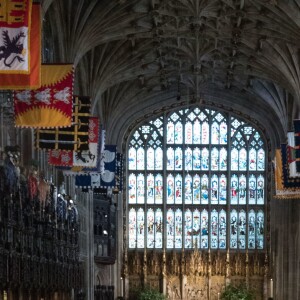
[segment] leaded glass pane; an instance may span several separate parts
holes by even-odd
[[[249,211],[248,231],[248,248],[251,249],[255,249],[255,240],[256,222],[255,223],[256,216],[254,211],[253,209]]]
[[[136,176],[134,174],[130,174],[129,177],[129,188],[128,186],[129,193],[128,191],[129,195],[129,203],[136,203]]]
[[[158,174],[155,177],[155,202],[156,204],[160,204],[162,203],[163,195],[163,182],[162,175]]]
[[[144,175],[140,174],[137,177],[137,203],[144,203],[145,199],[144,200],[145,186],[144,179]]]
[[[138,147],[137,154],[137,170],[144,170],[145,166],[144,161],[145,157],[145,153],[144,149],[140,147],[139,149]]]
[[[175,188],[175,200],[176,204],[181,204],[182,202],[182,176],[180,175],[176,175],[175,180],[176,185]]]
[[[208,144],[209,142],[209,126],[208,122],[203,122],[202,124],[201,139],[202,144]]]
[[[137,229],[136,214],[136,210],[133,208],[131,208],[129,212],[129,218],[128,216],[129,222],[129,224],[128,228],[129,232],[129,248],[135,248],[136,246],[136,239]]]
[[[219,203],[222,204],[226,204],[227,194],[227,179],[225,175],[221,175],[220,180],[219,197]]]
[[[217,148],[213,148],[211,152],[211,170],[218,170],[219,164],[219,150],[218,152]]]
[[[185,212],[185,248],[192,248],[192,236],[193,222],[192,213],[190,209],[187,209]]]
[[[237,231],[238,227],[237,216],[237,212],[235,209],[231,211],[230,216],[230,248],[236,249],[237,247]]]
[[[206,249],[208,248],[208,236],[209,232],[208,227],[208,211],[204,209],[201,213],[201,248]]]
[[[135,170],[136,168],[136,151],[132,146],[129,150],[128,155],[128,166],[129,170]]]
[[[219,214],[219,248],[222,249],[226,249],[226,216],[226,212],[223,210],[221,210]]]
[[[191,122],[187,122],[185,126],[185,143],[188,144],[192,144],[193,140],[193,130]]]
[[[192,179],[191,175],[187,175],[185,178],[185,203],[187,204],[191,204],[192,202]]]
[[[245,249],[246,245],[245,235],[246,233],[246,214],[244,210],[242,210],[239,212],[238,227],[238,245],[239,249]]]
[[[162,170],[163,166],[163,152],[161,148],[157,148],[155,151],[155,170]]]
[[[175,151],[175,170],[182,170],[182,149],[180,148],[176,148]]]
[[[147,212],[147,247],[150,248],[154,248],[154,213],[153,209],[149,208]]]
[[[154,188],[155,190],[154,183],[154,178],[153,174],[149,174],[147,177],[147,203],[149,204],[153,204],[154,202]]]
[[[169,174],[167,178],[167,203],[169,204],[173,204],[174,202],[175,197],[174,190],[174,176],[170,174]]]
[[[262,175],[260,175],[259,177],[258,175],[257,184],[257,204],[264,204],[264,179]]]
[[[188,147],[185,151],[185,170],[192,170],[192,157],[193,157],[192,153],[192,149]]]
[[[193,204],[200,204],[200,176],[196,174],[193,178]]]
[[[256,247],[259,249],[263,249],[264,243],[264,215],[263,211],[259,210],[257,214],[256,225]]]
[[[174,246],[174,211],[171,209],[170,208],[167,212],[166,226],[167,230],[167,248],[173,248]]]
[[[214,209],[211,213],[211,248],[216,249],[218,248],[218,212]]]
[[[175,248],[182,248],[182,225],[183,227],[182,220],[182,211],[179,209],[178,208],[175,212]]]
[[[154,149],[151,147],[147,149],[147,170],[154,170]]]
[[[201,153],[199,148],[197,146],[193,151],[193,170],[200,170],[201,164]]]
[[[211,181],[211,204],[218,204],[218,179],[217,175],[213,175]]]
[[[203,175],[201,179],[201,204],[208,204],[208,197],[209,199],[208,190],[208,177],[207,175]]]
[[[262,137],[254,127],[226,113],[195,107],[197,108],[186,108],[172,112],[167,118],[167,113],[153,120],[144,122],[133,134],[128,143],[128,219],[128,245],[130,249],[147,247],[160,249],[164,247],[171,249],[192,248],[209,249],[265,249],[264,232],[264,210],[266,192],[266,151]],[[227,245],[227,232],[230,236]]]
[[[163,214],[161,209],[159,208],[158,208],[155,213],[155,248],[162,248],[163,244]]]
[[[139,208],[137,214],[137,226],[138,230],[137,231],[137,248],[144,248],[145,245],[144,244],[145,233],[144,232],[145,227],[144,214],[144,210],[141,208]]]

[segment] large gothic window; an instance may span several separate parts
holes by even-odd
[[[216,249],[264,249],[265,245],[264,235],[265,221],[266,185],[265,174],[266,154],[264,141],[259,131],[249,124],[227,113],[197,107],[190,109],[183,109],[163,115],[142,125],[133,132],[128,144],[127,180],[128,184],[127,202],[128,206],[128,249],[143,248],[179,249],[183,248]]]

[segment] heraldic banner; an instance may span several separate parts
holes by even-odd
[[[99,130],[99,119],[96,117],[91,117],[89,120],[89,150],[85,150],[74,152],[75,151],[55,150],[49,150],[49,164],[56,166],[68,166],[95,167],[97,163],[98,159],[98,152]]]
[[[20,90],[14,91],[15,125],[19,127],[46,128],[55,128],[71,126],[72,118],[72,103],[73,91],[74,69],[72,64],[61,64],[57,65],[51,64],[46,64],[41,66],[41,86],[39,89],[31,90]]]
[[[89,123],[91,103],[90,97],[77,96],[73,96],[73,102],[72,125],[69,127],[64,128],[44,129],[36,129],[36,148],[39,149],[54,150],[61,149],[59,150],[76,151],[89,150]]]
[[[36,88],[40,87],[41,44],[41,19],[40,4],[36,3],[32,4],[32,0],[2,0],[0,7],[0,47],[1,51],[0,56],[0,89],[8,89],[13,90],[17,89]]]

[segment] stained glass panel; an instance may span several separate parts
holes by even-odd
[[[265,144],[262,137],[254,127],[226,113],[222,113],[211,109],[202,109],[197,107],[181,109],[170,114],[166,113],[154,120],[147,121],[134,132],[128,144],[128,193],[128,245],[130,249],[139,248],[157,248],[180,249],[184,247],[189,249],[197,247],[201,249],[265,249],[264,233],[266,192],[266,155]],[[163,223],[166,227],[164,232]]]

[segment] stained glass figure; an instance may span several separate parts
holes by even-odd
[[[174,202],[175,197],[174,188],[174,179],[173,175],[169,174],[167,178],[167,203],[169,204],[173,204]]]
[[[166,224],[167,234],[167,248],[174,248],[174,215],[174,211],[171,209],[170,208],[167,212]]]
[[[253,209],[249,211],[248,218],[248,248],[251,249],[255,249],[255,237],[256,221],[255,223],[256,216],[254,211]]]
[[[162,203],[163,193],[163,181],[162,176],[161,174],[157,174],[155,177],[155,202],[156,204],[160,204]]]
[[[174,161],[175,163],[174,156],[174,152],[173,148],[168,148],[167,153],[167,170],[174,170]]]
[[[238,190],[239,188],[238,192],[239,196],[239,204],[246,204],[246,179],[245,175],[241,175],[239,178],[239,185]]]
[[[201,195],[200,188],[200,176],[196,174],[193,178],[193,204],[200,204],[200,193]]]
[[[237,212],[235,209],[231,211],[230,216],[230,248],[236,249],[237,247],[237,237],[238,219]]]
[[[237,175],[233,174],[235,175],[232,175],[231,180],[231,204],[237,204],[238,202],[238,179]]]
[[[167,127],[167,143],[169,144],[173,144],[174,142],[174,123],[172,122],[168,122]]]
[[[218,170],[219,166],[219,150],[218,152],[217,148],[213,148],[211,152],[211,170]]]
[[[132,147],[131,147],[128,152],[128,166],[129,170],[136,170],[136,150]]]
[[[176,175],[175,180],[175,203],[177,204],[181,204],[182,202],[182,176],[180,175]]]
[[[217,175],[213,175],[211,181],[211,204],[218,204],[218,179]]]
[[[224,145],[227,144],[227,124],[225,122],[221,122],[220,127],[220,144]]]
[[[201,166],[201,153],[199,148],[197,146],[193,151],[193,170],[200,170]]]
[[[193,156],[192,149],[188,147],[185,151],[185,170],[187,171],[192,170],[192,160]]]
[[[137,248],[144,248],[145,245],[144,244],[145,233],[144,232],[145,228],[144,211],[142,208],[139,208],[137,214]]]
[[[234,147],[231,151],[231,170],[238,170],[238,150],[235,148]]]
[[[222,204],[226,204],[227,196],[227,179],[225,175],[223,175],[225,174],[221,175],[220,179],[219,190],[219,203]]]
[[[247,166],[247,153],[245,149],[246,148],[242,148],[239,152],[239,170],[246,170]]]
[[[213,122],[211,132],[211,143],[214,144],[219,144],[219,125],[215,122]]]
[[[140,174],[137,177],[137,203],[144,203],[145,199],[144,198],[145,190],[144,175]]]
[[[182,248],[182,215],[182,211],[180,209],[176,209],[175,214],[175,248]]]
[[[220,170],[227,170],[227,150],[225,148],[221,148],[220,152],[219,167]]]
[[[207,175],[203,175],[201,179],[201,204],[208,204],[208,197],[209,199],[208,190],[208,177]]]
[[[134,208],[131,208],[129,212],[129,224],[128,228],[129,232],[129,248],[135,248],[136,246],[136,239],[137,229],[136,224],[137,226],[136,219],[136,212]]]
[[[185,212],[185,227],[184,225],[185,231],[185,248],[192,248],[192,240],[193,232],[192,234],[193,226],[193,220],[192,213],[190,209],[187,209]]]
[[[246,214],[244,210],[242,210],[239,212],[238,227],[238,245],[239,249],[245,249],[246,245],[246,241],[245,237],[246,233]]]
[[[136,176],[134,174],[130,174],[129,177],[129,181],[128,179],[129,183],[128,189],[129,191],[128,190],[129,197],[129,203],[136,203]]]
[[[175,126],[175,133],[174,140],[176,144],[182,144],[183,139],[182,128],[182,124],[180,123],[176,123]]]
[[[147,177],[147,203],[150,204],[154,204],[154,188],[155,190],[154,183],[154,178],[153,174],[149,174]]]
[[[144,162],[145,157],[145,153],[144,149],[140,147],[140,148],[137,149],[137,170],[144,170],[145,166],[145,160]]]
[[[155,151],[155,170],[162,170],[163,166],[163,153],[161,148],[157,148]]]
[[[196,119],[193,125],[193,144],[199,144],[200,142],[201,134],[201,130],[200,123],[198,119]]]
[[[185,125],[185,143],[188,144],[192,144],[193,140],[193,131],[191,122],[187,122]]]
[[[249,180],[249,204],[256,204],[256,177],[252,174],[251,173]]]
[[[256,159],[257,153],[255,149],[253,148],[251,148],[249,152],[249,170],[254,171],[256,170],[257,161]]]
[[[208,237],[209,233],[208,228],[208,214],[207,210],[204,209],[201,213],[201,248],[206,249],[208,248]]]
[[[222,249],[226,249],[226,218],[226,214],[225,210],[222,209],[219,214],[219,248]]]
[[[202,152],[201,155],[202,153],[201,162],[201,169],[204,170],[208,170],[209,168],[209,152],[207,148],[203,148],[201,152]]]
[[[208,144],[209,142],[209,126],[208,122],[203,122],[202,125],[202,129],[201,138],[202,144]]]
[[[154,248],[154,213],[153,209],[149,208],[147,212],[147,248]]]
[[[258,211],[256,221],[256,248],[259,249],[263,249],[264,245],[264,214],[262,210]]]
[[[185,178],[185,203],[187,204],[191,204],[192,202],[192,179],[191,175],[187,175]]]
[[[147,155],[146,159],[147,163],[147,170],[154,170],[154,149],[151,147],[147,149]]]
[[[215,249],[218,248],[218,214],[216,210],[214,209],[211,213],[211,248]]]
[[[262,175],[260,175],[259,177],[258,175],[257,184],[257,204],[264,204],[264,179]]]
[[[159,208],[158,208],[155,213],[155,248],[162,248],[163,244],[163,214],[161,209]]]
[[[195,209],[193,213],[193,228],[192,232],[193,240],[193,248],[199,247],[197,248],[201,248],[200,241],[201,223],[200,225],[201,220],[200,211],[197,209]]]
[[[180,148],[176,148],[175,153],[175,170],[182,170],[182,149]]]
[[[257,155],[257,170],[259,171],[263,171],[265,168],[265,151],[263,149],[259,149]]]

